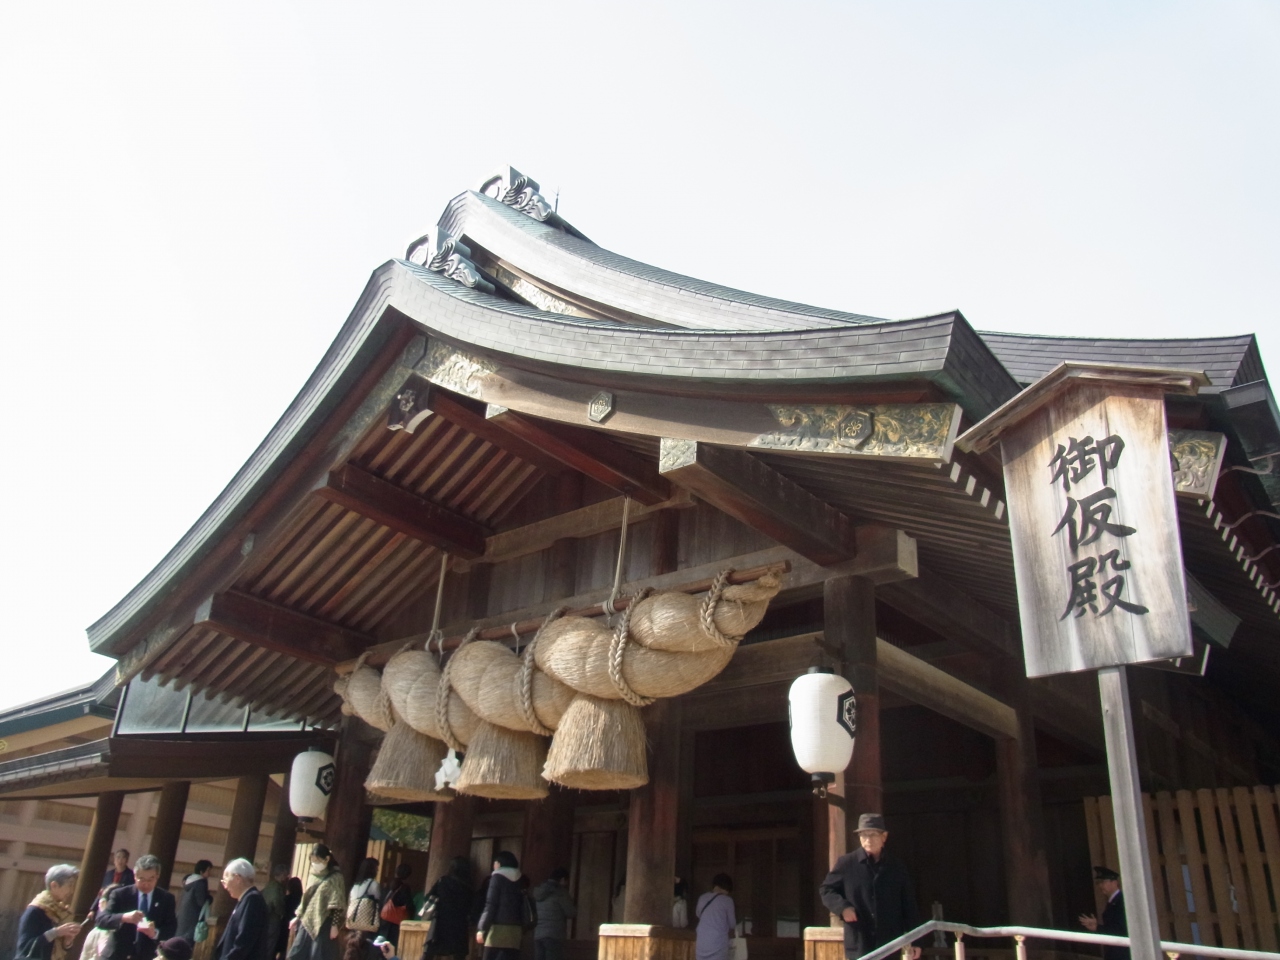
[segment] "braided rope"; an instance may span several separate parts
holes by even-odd
[[[624,609],[620,620],[612,635],[609,656],[608,675],[616,690],[625,701],[637,707],[644,707],[654,702],[654,698],[643,697],[635,692],[626,681],[622,673],[624,655],[629,636],[630,619],[636,603],[650,593],[650,588],[645,588],[633,596]]]
[[[436,711],[436,720],[444,741],[454,752],[463,753],[466,747],[455,737],[448,720],[448,702],[451,691],[451,669],[458,651],[479,634],[478,628],[472,628],[461,640],[457,649],[442,670],[437,692]]]
[[[545,736],[551,736],[554,731],[544,725],[537,716],[533,705],[532,688],[535,661],[534,652],[539,639],[547,627],[567,611],[567,606],[561,606],[549,613],[525,649],[521,661],[520,686],[520,707],[522,715],[532,732]]]
[[[700,621],[704,634],[719,646],[734,646],[740,638],[730,638],[721,633],[714,620],[715,609],[720,599],[729,577],[733,571],[732,568],[726,568],[719,573],[713,581],[708,591],[700,612]]]

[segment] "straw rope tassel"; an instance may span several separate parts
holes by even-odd
[[[537,632],[524,651],[521,662],[520,687],[520,706],[523,717],[532,732],[545,736],[551,736],[554,732],[540,721],[534,708],[532,688],[535,663],[534,659],[536,646],[546,627],[565,613],[568,608],[561,605],[551,612],[544,620]]]
[[[453,656],[444,666],[441,674],[436,701],[437,722],[445,742],[454,752],[463,753],[466,748],[456,737],[449,723],[448,716],[448,704],[451,691],[450,673],[454,662]],[[455,658],[457,653],[479,633],[478,628],[472,628],[462,639],[454,653]]]

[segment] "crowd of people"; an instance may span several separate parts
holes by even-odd
[[[305,883],[282,865],[273,865],[268,883],[259,890],[253,862],[234,859],[223,868],[220,884],[234,903],[211,954],[213,960],[396,960],[401,923],[411,918],[432,922],[420,957],[408,960],[467,960],[473,940],[483,947],[483,960],[519,960],[522,945],[531,934],[536,960],[564,960],[568,925],[578,912],[569,891],[569,870],[559,867],[534,887],[509,850],[495,853],[491,874],[476,888],[470,859],[457,856],[430,889],[415,896],[411,865],[402,862],[385,891],[379,882],[379,861],[363,859],[349,888],[329,847],[317,843],[312,849]],[[163,866],[154,855],[143,855],[130,867],[128,850],[118,850],[106,872],[93,909],[83,921],[76,920],[71,906],[79,877],[77,866],[56,864],[46,872],[45,886],[20,917],[15,960],[192,960],[194,947],[210,937],[213,863],[201,859],[183,881],[181,901],[158,885]],[[915,894],[904,865],[885,851],[889,834],[882,814],[863,814],[857,825],[858,849],[838,859],[819,889],[824,905],[843,922],[845,954],[851,960],[902,936],[917,925]],[[734,902],[732,878],[721,872],[695,903],[696,960],[744,960],[745,948]],[[1082,914],[1079,922],[1089,930],[1124,936],[1127,930],[1118,873],[1096,866],[1096,879],[1108,901],[1101,919]],[[685,884],[675,877],[670,925],[683,928],[690,924]],[[614,920],[621,921],[626,888],[620,884],[614,896]],[[1108,947],[1106,960],[1128,960],[1128,948]]]

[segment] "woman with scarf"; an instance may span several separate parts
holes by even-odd
[[[338,960],[340,949],[338,937],[345,913],[347,901],[345,883],[329,848],[323,844],[316,844],[310,858],[311,884],[303,895],[296,917],[290,924],[290,929],[295,931],[294,941],[288,955],[288,960]]]
[[[40,892],[22,914],[19,921],[16,957],[22,960],[65,960],[68,948],[80,930],[80,924],[76,923],[69,904],[73,897],[79,872],[77,867],[62,863],[49,868],[45,875],[46,889]]]

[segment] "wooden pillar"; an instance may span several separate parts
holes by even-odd
[[[437,880],[448,872],[450,861],[457,856],[470,856],[474,817],[475,797],[460,795],[448,802],[435,802],[425,887],[429,891]]]
[[[349,883],[366,853],[372,816],[372,807],[368,805],[364,784],[371,767],[378,734],[371,726],[353,716],[344,722],[335,758],[336,781],[325,815],[325,842],[338,862],[344,877]]]
[[[997,776],[1004,852],[1009,923],[1018,925],[1046,927],[1051,925],[1053,915],[1031,697],[1030,683],[1025,676],[1021,661],[1008,658],[997,665],[996,683],[1003,697],[1016,710],[1019,733],[1017,739],[996,739]]]
[[[624,923],[670,926],[673,879],[675,875],[678,826],[680,755],[680,702],[672,699],[660,699],[644,709],[646,734],[649,744],[649,784],[631,791],[628,826]]]
[[[554,601],[573,596],[576,592],[578,541],[574,538],[563,538],[555,541],[547,551],[544,578],[544,601]],[[556,514],[562,514],[578,508],[582,505],[583,478],[581,474],[570,471],[560,476],[556,481],[554,500]]]
[[[162,889],[169,889],[174,869],[174,862],[182,828],[190,787],[190,781],[172,781],[165,784],[161,791],[148,851],[159,859],[161,865],[158,886]]]
[[[553,783],[547,798],[526,804],[521,860],[521,871],[536,885],[549,878],[552,871],[559,867],[569,868],[572,850],[575,797],[571,791]]]
[[[80,874],[72,906],[75,916],[84,917],[93,905],[112,852],[125,793],[117,791],[108,791],[99,794],[89,835],[80,865]]]
[[[291,866],[293,860],[297,835],[297,819],[292,810],[289,802],[290,782],[290,774],[286,773],[283,780],[277,804],[274,828],[268,868],[268,880],[271,870],[278,865]]]
[[[20,829],[20,838],[10,841],[7,846],[7,856],[13,865],[5,868],[0,874],[0,904],[9,904],[14,894],[19,876],[17,862],[26,856],[27,839],[22,839],[28,835],[25,829]],[[38,808],[39,801],[33,799],[19,802],[18,828],[28,828],[34,822]]]
[[[224,846],[223,867],[233,859],[242,858],[254,861],[267,789],[268,775],[243,776],[237,780],[236,792],[227,836]],[[235,904],[220,883],[214,893],[214,901],[209,913],[223,921],[229,917]]]
[[[831,861],[850,850],[849,840],[860,813],[883,812],[883,801],[876,642],[875,590],[873,581],[855,575],[828,579],[824,584],[824,632],[828,648],[840,651],[843,674],[853,685],[857,703],[857,727],[855,748],[852,761],[831,792],[843,798],[844,816],[837,815],[840,806],[833,805],[828,818],[828,848]]]

